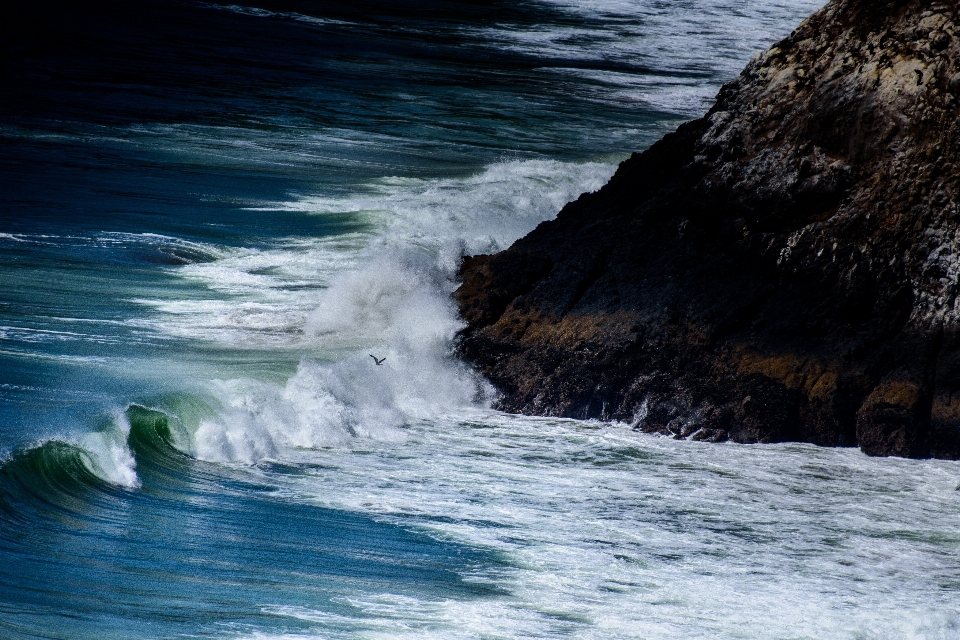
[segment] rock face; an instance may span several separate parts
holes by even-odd
[[[501,254],[465,258],[456,297],[466,322],[458,348],[502,391],[501,409],[531,414],[624,420],[643,430],[690,438],[747,442],[803,441],[824,445],[857,445],[870,455],[960,458],[960,166],[960,27],[957,4],[922,1],[834,0],[774,47],[754,58],[739,77],[723,87],[711,111],[623,162],[606,187],[584,195]]]

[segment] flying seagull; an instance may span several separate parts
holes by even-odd
[[[381,366],[386,358],[387,357],[379,358],[379,359],[375,356],[372,354],[367,354],[372,358],[373,358],[377,366]]]

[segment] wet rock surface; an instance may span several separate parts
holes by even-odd
[[[711,111],[623,162],[606,187],[584,195],[501,254],[465,258],[456,297],[467,324],[457,348],[501,390],[501,408],[519,413],[624,420],[643,430],[683,438],[753,442],[802,441],[824,445],[859,446],[870,455],[960,458],[960,230],[958,148],[960,141],[960,17],[955,4],[912,1],[874,2],[832,1],[781,42],[753,59],[739,77],[723,87]]]

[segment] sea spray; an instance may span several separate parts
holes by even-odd
[[[213,393],[224,408],[220,416],[200,422],[191,451],[200,459],[252,463],[265,458],[276,458],[284,447],[342,446],[354,438],[397,438],[403,424],[488,404],[494,394],[489,384],[451,356],[452,341],[462,324],[451,298],[461,255],[505,247],[536,222],[548,218],[583,189],[597,188],[614,170],[610,163],[563,163],[552,161],[508,161],[490,166],[481,173],[461,179],[418,180],[393,178],[377,182],[371,194],[341,199],[309,199],[276,205],[319,215],[362,211],[377,232],[362,248],[320,243],[308,249],[318,259],[313,267],[301,257],[272,272],[264,269],[265,252],[245,252],[245,259],[235,255],[223,261],[191,265],[180,270],[190,278],[208,271],[220,276],[210,281],[211,288],[265,289],[271,301],[232,310],[271,316],[270,305],[291,320],[291,310],[284,307],[290,281],[321,280],[324,287],[308,297],[297,287],[300,319],[298,344],[303,348],[342,354],[334,363],[304,357],[295,374],[284,384],[247,378],[213,382]],[[224,262],[232,264],[232,276],[224,277]],[[256,333],[257,324],[248,320],[245,329]],[[303,310],[304,298],[310,299],[313,310]],[[330,272],[317,271],[325,264],[334,267]],[[387,359],[378,366],[371,355]]]
[[[127,438],[129,434],[129,424],[125,417],[117,416],[115,423],[118,427],[107,430],[90,433],[83,438],[80,445],[89,455],[83,456],[84,461],[88,463],[91,471],[100,477],[115,485],[131,488],[139,487],[139,480],[136,473],[136,461],[127,444]]]
[[[276,459],[286,447],[313,448],[348,445],[352,439],[402,440],[406,435],[400,428],[414,420],[437,417],[484,403],[491,394],[485,382],[463,366],[448,360],[401,347],[382,352],[387,362],[377,367],[365,353],[358,352],[333,364],[304,360],[295,375],[283,386],[248,379],[224,381],[218,386],[225,406],[219,418],[203,420],[195,435],[194,455],[203,460],[253,463],[263,459]]]
[[[440,269],[436,263],[421,253],[410,251],[405,253],[387,250],[373,257],[360,268],[338,274],[319,298],[317,307],[307,318],[305,332],[320,341],[352,342],[372,346],[405,341],[410,350],[441,350],[462,326],[449,296],[451,285],[450,274]]]
[[[202,459],[251,462],[276,456],[283,446],[311,447],[343,445],[355,437],[389,439],[403,437],[398,429],[412,420],[439,416],[487,403],[493,395],[488,383],[450,355],[450,344],[461,325],[449,297],[450,283],[441,270],[418,252],[383,255],[359,269],[338,274],[320,298],[319,305],[306,321],[305,332],[328,347],[345,354],[334,363],[303,359],[294,375],[283,386],[251,379],[223,381],[216,386],[225,408],[221,419],[203,421],[195,436],[195,454]]]
[[[267,245],[255,247],[204,247],[204,255],[219,255],[216,260],[200,261],[168,269],[172,275],[205,288],[207,294],[172,298],[136,298],[136,302],[151,311],[148,316],[131,322],[168,336],[245,349],[254,348],[304,350],[316,345],[310,323],[322,325],[323,307],[331,302],[322,290],[336,282],[343,291],[342,274],[385,261],[398,261],[416,270],[415,278],[430,277],[441,297],[449,295],[461,255],[492,252],[505,248],[539,222],[554,217],[561,207],[583,192],[598,189],[614,173],[614,162],[563,162],[551,160],[512,160],[491,164],[479,172],[459,178],[382,178],[369,182],[349,196],[304,196],[248,208],[255,212],[291,212],[319,218],[350,216],[352,230],[331,236],[279,238]],[[327,331],[325,347],[337,338]],[[338,323],[348,336],[354,332],[342,322]],[[390,276],[381,270],[381,275],[403,280],[409,276]],[[400,293],[383,292],[395,298]]]

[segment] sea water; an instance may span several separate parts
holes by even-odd
[[[492,410],[496,390],[450,354],[454,335],[463,325],[450,298],[460,257],[504,248],[582,193],[601,187],[624,157],[708,109],[714,95],[755,53],[791,31],[819,2],[596,0],[501,3],[275,2],[230,4],[182,1],[16,7],[2,28],[7,53],[0,130],[0,638],[960,638],[960,465],[954,462],[867,458],[858,451],[792,444],[755,446],[685,442],[635,433],[629,425],[511,416]]]

